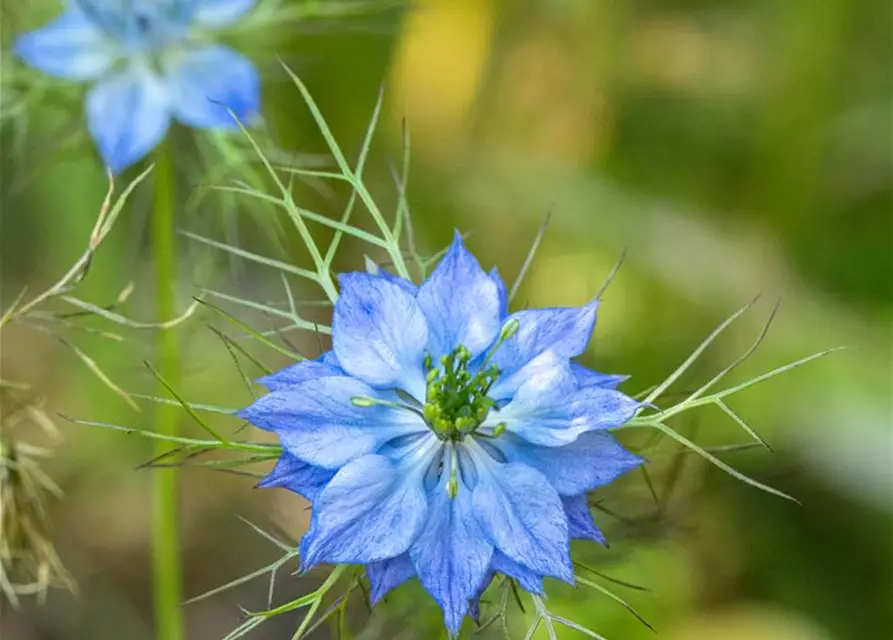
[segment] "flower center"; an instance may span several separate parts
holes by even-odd
[[[422,410],[425,421],[435,434],[443,440],[460,441],[468,434],[473,433],[483,423],[496,404],[487,394],[501,372],[495,365],[483,366],[473,373],[469,368],[471,354],[464,346],[460,345],[440,359],[440,367],[435,367],[430,354],[424,360],[427,383],[426,400]]]
[[[499,368],[495,365],[487,366],[497,349],[518,331],[519,325],[517,320],[511,319],[504,324],[497,340],[490,348],[480,365],[470,367],[472,356],[466,347],[459,345],[448,354],[440,358],[440,367],[435,367],[431,354],[426,355],[423,362],[427,382],[425,404],[399,388],[393,390],[400,401],[395,401],[365,396],[354,396],[349,400],[353,406],[363,408],[382,406],[409,411],[419,416],[429,428],[441,441],[453,443],[461,442],[467,435],[472,434],[487,438],[497,438],[505,432],[507,425],[503,423],[487,427],[488,431],[477,431],[487,418],[490,411],[496,408],[496,402],[487,395],[500,374]]]
[[[160,50],[186,38],[189,28],[189,22],[176,7],[162,7],[144,3],[135,3],[130,17],[131,25],[124,39],[127,47],[134,51],[151,52]]]

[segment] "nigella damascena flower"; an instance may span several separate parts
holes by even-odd
[[[596,301],[582,307],[526,310],[508,315],[506,291],[498,272],[485,273],[458,236],[431,276],[420,286],[390,274],[349,273],[340,277],[341,294],[333,312],[332,349],[317,360],[301,362],[260,380],[272,391],[239,414],[254,424],[277,434],[284,448],[280,461],[261,485],[286,487],[310,499],[313,509],[311,525],[300,546],[304,569],[320,563],[365,564],[375,602],[400,583],[416,576],[442,607],[447,627],[454,634],[495,573],[510,575],[527,591],[541,594],[543,577],[574,580],[568,545],[571,538],[604,541],[589,512],[585,492],[608,483],[643,461],[621,447],[606,430],[629,421],[640,404],[614,389],[622,377],[597,373],[572,361],[585,350],[596,319]]]
[[[260,80],[254,65],[239,53],[208,40],[208,31],[235,22],[255,4],[255,0],[68,0],[65,12],[51,24],[19,37],[14,50],[28,64],[50,75],[74,81],[96,81],[86,96],[87,124],[105,162],[117,172],[145,156],[164,138],[172,118],[195,128],[233,128],[235,124],[227,108],[243,121],[257,113],[260,100]]]

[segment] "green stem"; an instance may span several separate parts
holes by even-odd
[[[154,554],[153,563],[156,636],[159,640],[182,640],[183,634],[181,564],[178,521],[178,471],[174,468],[154,470],[153,482],[154,530],[153,534]],[[155,191],[152,224],[152,243],[155,272],[156,310],[159,320],[163,321],[175,316],[175,276],[174,184],[173,163],[165,142],[156,151],[154,185]],[[157,359],[159,373],[171,385],[178,388],[180,375],[179,351],[176,333],[167,329],[158,332]],[[178,409],[172,406],[158,405],[155,414],[155,432],[169,436],[177,436]],[[156,456],[164,453],[168,447],[164,440],[158,440],[155,450]],[[164,395],[165,389],[160,385],[160,395]]]

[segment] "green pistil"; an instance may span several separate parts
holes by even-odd
[[[442,440],[460,441],[468,434],[474,432],[484,421],[496,403],[486,395],[499,376],[500,370],[494,365],[481,369],[472,375],[468,368],[472,354],[461,344],[454,351],[440,359],[440,367],[434,368],[431,356],[426,357],[424,364],[427,378],[427,388],[426,399],[422,412],[428,425]]]

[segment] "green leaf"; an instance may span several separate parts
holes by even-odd
[[[318,278],[314,272],[294,266],[290,264],[277,260],[269,258],[217,241],[186,231],[180,230],[181,234],[193,240],[221,250],[253,262],[260,264],[307,279],[313,282],[317,282]]]
[[[579,583],[598,591],[616,602],[625,608],[645,626],[652,631],[654,631],[653,626],[633,607],[623,599],[615,594],[605,587],[593,581],[579,575],[575,575],[575,580]]]
[[[798,500],[787,494],[777,489],[761,483],[738,471],[720,460],[707,451],[686,438],[671,428],[661,423],[652,425],[693,452],[700,455],[713,464],[727,473],[740,480],[750,485],[769,493],[773,494],[791,501],[797,504],[801,504]]]
[[[223,443],[228,443],[227,439],[219,434],[199,416],[189,403],[185,401],[154,367],[148,362],[144,360],[144,364],[154,376],[174,398],[177,402],[193,419],[196,423],[217,440]]]
[[[672,374],[659,385],[647,396],[643,402],[645,404],[650,404],[655,400],[674,382],[691,366],[719,335],[739,317],[742,315],[754,305],[758,298],[756,298],[734,313],[716,328],[694,351]]]

